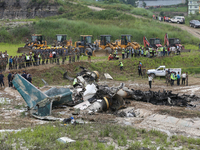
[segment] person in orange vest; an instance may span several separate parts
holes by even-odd
[[[49,55],[50,61],[51,65],[53,62],[53,55],[51,51]]]

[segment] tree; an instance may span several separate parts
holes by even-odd
[[[146,5],[146,2],[145,4],[144,0],[142,5],[145,9]]]
[[[185,5],[188,5],[188,0],[186,0]]]

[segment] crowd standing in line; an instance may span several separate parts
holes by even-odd
[[[29,52],[30,53],[26,54],[25,53],[19,56],[9,56],[6,51],[2,53],[1,51],[0,54],[0,71],[5,71],[6,69],[7,63],[9,66],[8,70],[16,69],[20,69],[32,66],[36,66],[48,64],[54,64],[60,65],[60,57],[62,61],[62,64],[64,64],[68,56],[69,63],[75,62],[75,61],[79,62],[80,56],[80,54],[79,53],[71,52],[68,51],[67,47],[58,47],[60,48],[53,47],[55,48],[47,49],[42,49],[44,48],[34,50]],[[91,57],[90,56],[89,61],[91,61]]]
[[[35,66],[49,64],[54,64],[60,65],[60,57],[63,65],[66,61],[68,57],[69,63],[75,62],[79,62],[80,60],[80,53],[76,52],[72,49],[72,51],[68,51],[68,47],[54,47],[52,48],[44,49],[42,48],[31,51],[27,54],[23,54],[19,56],[9,56],[6,51],[2,53],[1,51],[0,54],[0,71],[5,71],[6,69],[7,64],[9,64],[9,70],[16,69],[20,69],[32,66]],[[173,47],[169,47],[163,46],[165,47],[160,47],[156,49],[151,47],[147,48],[143,48],[141,47],[136,49],[130,48],[122,49],[122,59],[133,57],[150,57],[148,58],[155,57],[168,56],[171,54],[178,54],[180,53],[180,49],[177,45],[177,47],[171,46]],[[113,53],[116,57],[118,53],[116,48]],[[88,55],[88,61],[91,62],[91,55]]]
[[[180,54],[181,48],[182,47],[176,46],[178,47],[173,46],[169,47],[165,46],[161,47],[155,48],[152,47],[148,47],[146,48],[144,47],[145,48],[142,47],[134,49],[129,47],[129,48],[122,49],[122,59],[133,57],[148,57],[150,58],[155,57],[159,57],[173,55],[178,54],[176,55]],[[114,51],[114,56],[117,56],[118,52],[118,51],[117,47]],[[110,60],[109,57],[108,60]]]

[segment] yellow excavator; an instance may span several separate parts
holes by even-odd
[[[36,49],[47,47],[47,41],[44,40],[44,36],[40,34],[32,34],[31,37],[31,41],[29,42],[27,41],[26,45],[23,47],[19,47],[17,52],[20,53],[29,53],[31,50]]]
[[[80,35],[80,41],[76,41],[75,44],[75,53],[78,53],[88,55],[89,52],[91,56],[92,54],[94,57],[94,51],[97,49],[96,44],[95,46],[92,42],[92,35]]]
[[[94,46],[95,44],[97,48],[96,49],[94,53],[95,56],[108,56],[108,55],[113,53],[114,49],[119,48],[119,46],[115,43],[111,43],[111,35],[100,35],[100,40],[96,40],[94,43]]]
[[[56,37],[56,41],[53,42],[55,43],[51,46],[68,46],[66,47],[71,46],[72,46],[72,41],[71,40],[67,40],[67,35],[65,34],[57,34]]]
[[[124,34],[122,35],[121,36],[121,40],[117,40],[115,41],[119,48],[120,46],[120,49],[131,48],[135,49],[140,48],[140,47],[139,43],[135,42],[131,42],[131,39],[132,35]]]

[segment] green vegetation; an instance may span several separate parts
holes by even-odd
[[[182,136],[173,136],[169,138],[166,134],[159,131],[154,130],[136,129],[130,126],[124,126],[109,124],[88,124],[72,126],[73,125],[65,126],[61,126],[59,122],[51,124],[37,126],[33,128],[28,128],[23,130],[16,133],[6,133],[6,136],[2,134],[0,137],[2,138],[0,145],[2,149],[2,146],[7,147],[12,144],[14,149],[26,148],[31,149],[46,149],[48,146],[48,149],[68,149],[72,150],[77,149],[90,149],[113,150],[117,148],[123,149],[128,147],[128,150],[132,150],[145,148],[149,148],[153,150],[159,147],[163,147],[159,149],[172,149],[181,146],[185,149],[189,149],[192,147],[197,150],[200,144],[200,139],[189,138]],[[61,137],[68,137],[77,141],[74,143],[61,143],[56,140]],[[109,141],[107,140],[109,137]]]
[[[198,44],[198,39],[187,33],[187,32],[175,27],[168,25],[164,24],[160,24],[156,21],[153,20],[137,19],[131,16],[119,13],[114,10],[106,10],[101,12],[87,12],[87,16],[83,16],[84,20],[81,21],[81,15],[71,16],[67,13],[57,17],[61,19],[56,19],[56,17],[51,17],[54,19],[42,19],[37,22],[33,22],[29,28],[25,28],[17,27],[9,32],[5,31],[5,34],[8,39],[5,39],[4,42],[18,42],[23,39],[19,37],[30,37],[30,34],[35,33],[39,33],[45,35],[46,39],[50,44],[55,39],[55,35],[58,34],[67,33],[68,37],[72,37],[73,42],[79,40],[79,36],[83,34],[89,34],[93,35],[94,39],[98,38],[101,34],[108,34],[112,35],[112,41],[118,39],[121,34],[130,34],[134,37],[132,39],[142,44],[143,35],[149,38],[157,37],[163,39],[166,31],[170,37],[176,37],[181,39],[183,44],[185,43],[192,44]],[[78,20],[68,20],[63,17],[68,17],[72,18],[72,17]],[[15,30],[20,32],[16,34]],[[14,38],[14,35],[18,37],[19,38]]]
[[[48,84],[53,85],[70,85],[73,83],[72,82],[65,79],[63,79],[63,75],[67,70],[69,76],[74,77],[79,72],[80,72],[79,66],[82,66],[92,71],[97,70],[100,74],[100,80],[104,79],[103,73],[107,72],[108,73],[117,81],[133,81],[133,80],[138,78],[138,62],[141,61],[143,65],[143,69],[146,69],[146,71],[149,69],[154,69],[161,65],[165,65],[166,67],[175,68],[182,68],[182,71],[187,72],[190,74],[198,74],[200,73],[200,69],[199,65],[200,65],[199,55],[197,55],[198,51],[193,50],[192,52],[188,53],[183,53],[179,56],[171,56],[154,58],[136,57],[129,59],[122,60],[122,61],[124,65],[124,70],[120,72],[119,61],[114,60],[112,61],[107,61],[107,57],[92,57],[93,63],[88,63],[84,61],[88,58],[85,56],[81,57],[82,62],[78,63],[78,62],[72,64],[57,66],[55,66],[41,70],[39,70],[36,68],[27,71],[33,76],[33,84],[40,87],[44,85],[41,81],[41,79],[44,79]]]
[[[134,14],[139,15],[147,17],[152,18],[153,14],[154,13],[146,9],[142,8],[135,8],[130,11],[133,15]]]
[[[20,53],[17,53],[18,46],[19,47],[21,47],[25,45],[23,44],[14,44],[4,43],[0,43],[0,51],[5,52],[7,49],[8,54],[11,56],[20,55]]]
[[[174,7],[172,6],[171,7],[167,7],[155,8],[151,7],[147,10],[149,10],[153,12],[187,12],[187,6]]]
[[[181,39],[183,44],[187,43],[190,44],[197,44],[199,40],[193,37],[185,31],[182,31],[181,29],[165,24],[161,24],[154,20],[139,19],[116,10],[130,11],[132,13],[141,14],[141,13],[145,16],[152,16],[152,12],[144,9],[138,8],[134,8],[130,5],[123,4],[119,3],[115,4],[101,4],[110,9],[98,12],[92,10],[81,4],[74,4],[67,2],[63,2],[64,4],[59,8],[61,15],[45,18],[47,19],[35,19],[31,25],[27,25],[16,27],[12,29],[2,28],[0,30],[0,41],[7,43],[18,43],[24,42],[26,38],[30,39],[30,35],[34,33],[39,33],[45,35],[47,41],[50,46],[55,38],[55,34],[61,34],[65,33],[70,37],[73,39],[73,42],[79,40],[79,35],[85,34],[89,34],[93,35],[93,41],[97,38],[102,34],[108,34],[112,35],[112,41],[118,39],[121,34],[130,34],[133,36],[133,40],[142,44],[143,35],[149,38],[157,37],[163,39],[166,32],[172,37],[176,37]],[[121,5],[128,7],[128,8],[121,7]],[[120,7],[120,9],[117,8]]]

